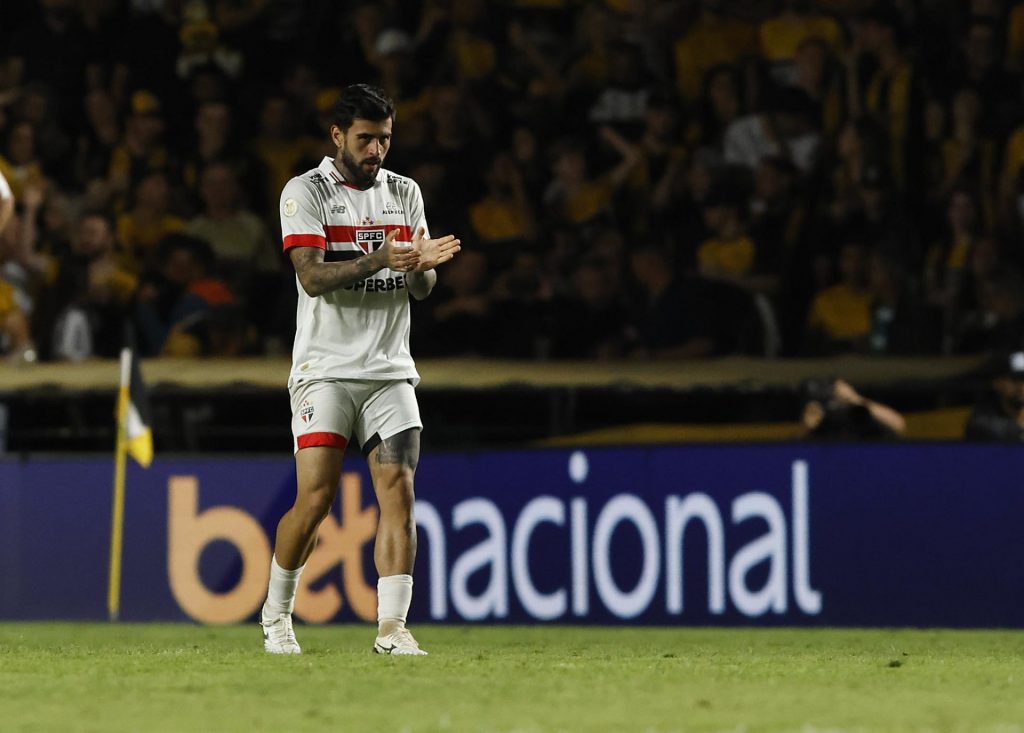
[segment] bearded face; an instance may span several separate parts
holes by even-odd
[[[338,147],[342,172],[350,183],[360,188],[367,188],[373,184],[391,144],[392,128],[391,117],[381,121],[373,121],[361,119],[355,119],[348,130],[343,132],[337,128],[333,128],[333,139]]]

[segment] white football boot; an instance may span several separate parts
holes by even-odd
[[[301,650],[294,633],[291,614],[284,613],[272,618],[268,618],[265,613],[261,612],[261,625],[263,630],[265,651],[274,654],[300,654]]]
[[[375,641],[374,652],[380,654],[415,656],[424,656],[428,653],[421,649],[411,633],[402,625],[385,636],[378,636]]]

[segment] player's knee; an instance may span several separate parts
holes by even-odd
[[[320,524],[330,511],[333,500],[333,493],[325,491],[317,491],[304,494],[297,498],[295,509],[302,524],[305,529],[314,529]]]
[[[380,482],[377,490],[379,502],[383,511],[386,506],[402,512],[411,512],[414,501],[414,486],[412,469],[404,467],[391,472]]]

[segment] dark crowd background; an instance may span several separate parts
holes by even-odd
[[[12,187],[16,208],[0,235],[0,318],[3,348],[12,359],[72,359],[117,354],[126,320],[134,322],[145,355],[287,354],[294,327],[295,278],[281,253],[277,201],[284,182],[335,152],[327,136],[328,113],[340,87],[353,82],[379,83],[397,102],[394,144],[385,165],[420,184],[432,233],[457,233],[464,251],[444,269],[433,297],[414,306],[413,351],[418,356],[471,355],[523,358],[691,358],[723,355],[954,354],[1020,349],[1024,333],[1024,3],[978,0],[857,1],[459,0],[340,2],[333,0],[0,0],[0,171]]]

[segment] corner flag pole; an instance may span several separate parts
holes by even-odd
[[[121,351],[120,368],[120,384],[117,403],[117,419],[112,511],[108,595],[108,614],[111,621],[118,621],[120,609],[121,571],[127,450],[127,422],[132,353],[130,349],[126,348]]]

